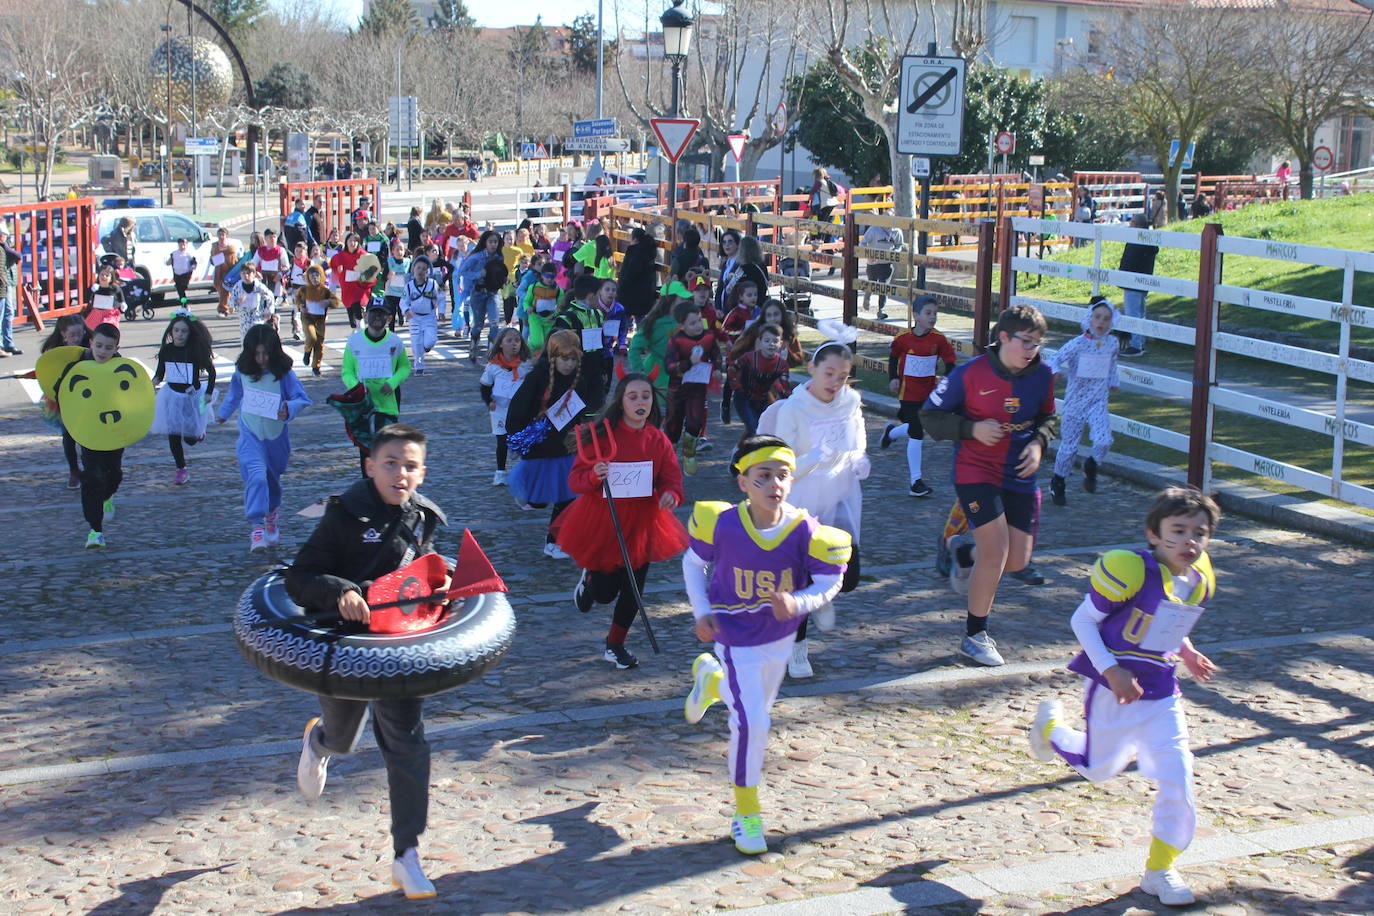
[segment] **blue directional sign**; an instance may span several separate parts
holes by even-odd
[[[1195,150],[1195,142],[1190,142],[1188,146],[1180,167],[1185,170],[1192,167]],[[1172,140],[1169,153],[1169,162],[1173,163],[1177,162],[1181,145],[1180,140]]]
[[[613,137],[618,135],[617,119],[613,118],[600,118],[587,120],[575,121],[573,125],[573,137]]]

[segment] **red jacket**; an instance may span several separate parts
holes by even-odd
[[[375,280],[367,283],[347,281],[343,279],[346,271],[354,270],[358,261],[366,251],[360,248],[356,251],[351,252],[345,249],[334,255],[330,262],[331,269],[335,271],[340,279],[341,293],[341,299],[345,305],[355,304],[361,302],[365,303],[370,297]]]
[[[751,310],[743,305],[739,305],[730,310],[725,317],[720,328],[720,336],[723,346],[727,349],[747,326],[752,315]]]
[[[682,486],[682,474],[678,463],[674,446],[660,429],[647,425],[638,431],[617,422],[612,428],[615,445],[614,463],[629,463],[653,460],[653,495],[654,505],[664,492],[673,492],[680,506],[685,499]],[[569,487],[576,493],[605,500],[602,482],[596,478],[592,470],[595,460],[590,454],[591,450],[585,447],[581,450],[587,454],[586,460],[580,452],[569,474]],[[602,451],[606,450],[603,440]]]
[[[889,361],[889,380],[900,380],[899,399],[905,402],[923,403],[936,386],[936,362],[943,362],[946,376],[954,368],[956,357],[952,346],[946,337],[937,330],[933,329],[924,335],[918,336],[910,330],[896,338],[891,345]],[[907,356],[917,357],[912,364],[921,363],[921,374],[912,374],[908,372]]]
[[[716,337],[711,331],[707,330],[698,338],[691,338],[680,329],[673,334],[668,343],[664,363],[669,375],[671,384],[680,384],[683,377],[692,366],[691,353],[695,347],[700,346],[703,352],[701,361],[719,369],[721,365],[721,353]]]

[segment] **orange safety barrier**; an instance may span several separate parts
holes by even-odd
[[[326,204],[322,210],[324,223],[323,230],[326,237],[335,227],[346,233],[351,225],[351,212],[358,208],[360,199],[365,196],[370,199],[370,210],[375,215],[380,212],[379,184],[376,178],[359,178],[355,179],[284,183],[279,184],[280,213],[283,220],[292,210],[294,200],[298,197],[306,202],[308,207],[315,196],[323,196]]]
[[[73,200],[0,207],[0,220],[11,225],[13,244],[22,257],[17,276],[16,324],[32,321],[40,331],[46,321],[79,311],[83,304],[84,293],[94,282],[95,264],[99,254],[99,241],[96,237],[95,201],[89,197]]]

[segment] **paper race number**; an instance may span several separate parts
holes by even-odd
[[[613,498],[623,498],[648,497],[652,495],[653,483],[653,461],[648,460],[637,462],[610,462],[607,479]]]

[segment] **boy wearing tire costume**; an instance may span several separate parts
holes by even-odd
[[[366,624],[370,616],[365,594],[368,582],[411,563],[418,556],[433,552],[434,529],[447,522],[442,510],[417,492],[425,474],[426,439],[421,431],[403,424],[390,424],[376,432],[371,455],[365,461],[367,477],[330,501],[323,517],[286,574],[286,592],[302,607],[319,611],[337,610],[343,619]],[[317,799],[324,788],[330,756],[353,752],[371,710],[374,734],[387,770],[391,807],[391,830],[394,848],[393,881],[411,900],[436,896],[434,888],[422,871],[417,854],[418,837],[426,827],[431,755],[424,734],[421,698],[362,701],[319,696],[321,715],[307,722],[297,774],[300,790],[309,800]]]

